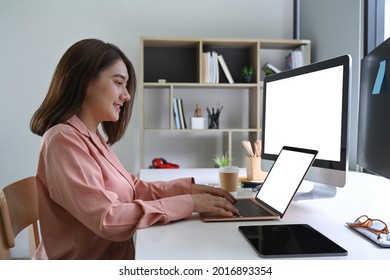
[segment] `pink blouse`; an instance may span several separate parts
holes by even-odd
[[[35,259],[134,259],[134,247],[132,237],[137,229],[148,227],[157,223],[165,224],[171,221],[187,218],[192,214],[194,205],[190,195],[193,178],[183,178],[166,182],[145,182],[140,180],[135,176],[127,172],[109,146],[104,142],[103,138],[90,132],[78,117],[74,116],[65,123],[57,125],[48,130],[43,137],[36,178],[39,202],[40,224],[42,241],[34,256]]]

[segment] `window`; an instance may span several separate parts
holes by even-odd
[[[390,0],[365,0],[364,5],[365,12],[364,25],[364,56],[368,53],[390,36]]]
[[[390,37],[390,0],[385,0],[385,7],[384,12],[385,10],[384,19],[384,39],[386,39]]]

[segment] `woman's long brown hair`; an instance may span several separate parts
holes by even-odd
[[[122,138],[129,123],[134,102],[136,87],[136,77],[134,68],[131,62],[117,46],[95,39],[86,39],[78,42],[71,46],[65,53],[58,64],[55,71],[46,96],[42,104],[34,114],[30,123],[30,128],[33,133],[42,136],[48,129],[57,124],[64,122],[78,112],[84,100],[89,82],[93,79],[97,77],[102,70],[110,66],[118,60],[122,60],[126,65],[129,77],[127,85],[127,89],[131,97],[130,101],[125,103],[120,113],[119,120],[115,122],[103,122],[102,127],[107,137],[107,143],[111,145]]]

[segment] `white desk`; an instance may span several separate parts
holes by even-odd
[[[238,230],[238,225],[253,225],[287,223],[307,223],[343,247],[348,251],[348,255],[340,257],[325,257],[320,259],[390,259],[390,249],[383,249],[365,239],[345,226],[345,222],[355,220],[358,216],[365,214],[372,218],[378,218],[390,223],[390,180],[381,177],[355,172],[349,172],[346,186],[337,190],[336,197],[308,200],[294,200],[281,221],[246,222],[228,222],[208,223],[202,222],[197,214],[186,220],[179,221],[165,225],[156,225],[146,229],[138,230],[136,236],[136,259],[169,259],[198,260],[207,259],[211,260],[234,259],[260,259]],[[216,174],[216,169],[179,169],[177,170],[145,170],[141,172],[140,178],[147,181],[166,180],[186,176],[194,176],[197,182],[204,183],[216,183],[218,178]],[[238,195],[251,195],[251,191],[246,189]]]

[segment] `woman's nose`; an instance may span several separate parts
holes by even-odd
[[[131,97],[126,87],[125,87],[121,95],[122,100],[127,101],[129,101]]]

